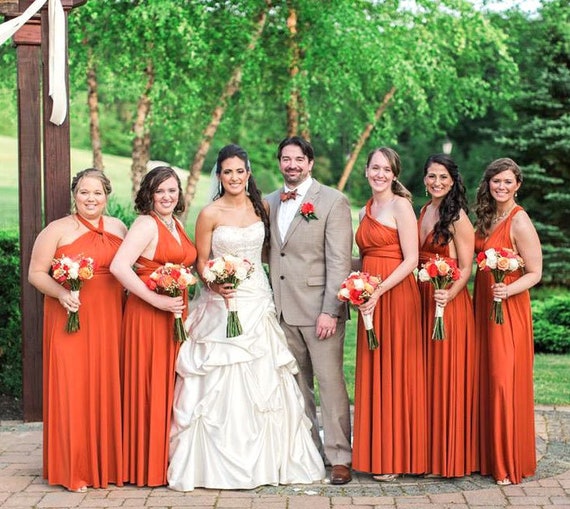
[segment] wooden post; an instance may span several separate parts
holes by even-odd
[[[60,127],[50,123],[52,101],[49,95],[48,57],[49,53],[48,16],[46,4],[40,16],[33,17],[13,37],[17,47],[18,99],[19,209],[22,334],[24,421],[42,421],[42,374],[43,300],[41,294],[26,281],[33,243],[44,225],[70,212],[70,137],[68,116]],[[4,0],[0,3],[0,13],[12,17],[22,12],[31,5],[32,0],[16,0],[12,2]],[[66,16],[70,9],[84,4],[87,0],[61,0]],[[42,132],[44,147],[43,167],[44,183],[44,205],[42,214]],[[65,81],[68,90],[68,74],[66,69]],[[67,50],[67,29],[65,34]],[[13,8],[16,3],[18,12]]]
[[[71,170],[70,153],[70,134],[69,113],[62,124],[58,126],[48,121],[52,111],[52,101],[49,95],[49,41],[48,10],[44,8],[41,15],[42,35],[42,51],[44,64],[43,69],[43,89],[44,149],[43,157],[44,167],[44,211],[46,224],[70,213],[70,174]],[[66,89],[69,90],[69,78],[66,57],[65,83]],[[67,56],[67,10],[66,18],[65,43]],[[69,100],[67,99],[68,111],[69,109]]]
[[[41,80],[41,27],[39,18],[33,18],[15,34],[14,40],[17,46],[18,119],[19,208],[21,302],[22,322],[23,398],[24,421],[42,421],[42,348],[43,300],[41,294],[26,280],[32,248],[35,238],[42,228],[41,163],[41,96],[40,92]],[[22,12],[30,4],[32,0],[20,1],[19,7]]]

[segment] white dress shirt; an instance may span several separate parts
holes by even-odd
[[[278,213],[278,224],[281,241],[283,241],[291,223],[296,213],[298,213],[304,198],[313,182],[313,178],[308,178],[296,188],[292,190],[285,185],[283,191],[286,192],[296,190],[297,194],[296,198],[281,202]]]

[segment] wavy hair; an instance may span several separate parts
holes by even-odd
[[[433,245],[447,245],[452,239],[453,234],[451,230],[452,224],[459,219],[461,210],[464,210],[467,215],[469,212],[465,186],[457,165],[447,154],[436,154],[428,157],[424,165],[423,172],[424,178],[427,174],[430,166],[437,163],[445,167],[453,180],[453,184],[447,194],[443,199],[439,207],[439,219],[434,226]]]
[[[510,158],[500,158],[490,163],[485,170],[477,190],[475,211],[476,217],[476,221],[475,225],[478,232],[485,236],[489,232],[497,211],[497,207],[496,202],[490,193],[489,184],[490,180],[496,175],[505,171],[511,170],[515,176],[517,182],[522,184],[523,180],[522,172],[519,166]]]
[[[366,164],[366,168],[369,167],[372,157],[379,152],[385,156],[389,163],[393,173],[396,178],[392,181],[391,188],[392,192],[397,195],[405,198],[412,202],[412,195],[402,183],[398,179],[401,172],[401,161],[397,152],[391,148],[385,147],[380,147],[371,151],[368,155]]]
[[[182,191],[180,179],[173,168],[166,166],[157,166],[145,175],[135,198],[134,208],[137,213],[147,215],[153,210],[154,200],[154,194],[160,185],[169,178],[174,177],[177,183],[179,194],[178,201],[174,209],[174,214],[179,214],[185,210],[184,197]]]
[[[231,157],[238,157],[244,164],[249,176],[247,186],[247,194],[253,206],[255,213],[263,222],[265,229],[264,245],[269,246],[270,235],[269,218],[266,210],[263,204],[261,193],[256,184],[255,180],[251,171],[251,167],[247,152],[241,147],[235,144],[230,144],[223,147],[218,154],[216,164],[216,175],[220,176],[222,162]],[[215,201],[226,193],[224,187],[220,185],[218,193],[214,198]]]

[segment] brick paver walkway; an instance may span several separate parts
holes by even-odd
[[[42,423],[0,422],[0,508],[101,508],[124,507],[136,508],[151,507],[158,509],[168,508],[217,509],[243,508],[252,509],[384,509],[465,508],[490,509],[508,507],[515,509],[530,509],[541,508],[570,509],[570,407],[538,407],[536,411],[538,467],[536,476],[516,486],[498,487],[490,478],[477,475],[459,479],[428,479],[412,476],[405,476],[392,483],[377,483],[367,474],[356,474],[352,482],[343,486],[333,486],[324,482],[307,486],[266,486],[253,490],[235,491],[199,489],[189,493],[180,493],[164,488],[111,487],[107,489],[91,489],[84,493],[71,493],[60,487],[47,485],[41,476],[42,460]]]

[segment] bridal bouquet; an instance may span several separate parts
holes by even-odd
[[[173,297],[177,297],[181,295],[184,290],[190,286],[196,284],[197,279],[190,271],[190,269],[181,264],[166,263],[158,268],[151,274],[146,282],[147,287],[153,291]],[[179,313],[174,313],[174,333],[176,341],[183,342],[188,338],[182,321],[182,315]]]
[[[338,299],[344,302],[348,302],[355,306],[359,306],[369,300],[375,289],[381,284],[381,279],[376,276],[372,276],[365,272],[352,272],[343,282],[337,296]],[[373,328],[372,318],[373,314],[362,314],[363,323],[366,331],[369,349],[373,350],[378,348],[379,344]]]
[[[479,270],[487,271],[491,272],[496,283],[500,283],[504,281],[506,275],[525,266],[522,258],[511,249],[507,248],[491,248],[484,251],[479,252],[476,259]],[[498,298],[494,298],[490,314],[490,319],[494,319],[496,324],[504,324],[504,319],[502,305],[502,299]]]
[[[254,269],[253,265],[249,260],[230,255],[224,255],[208,261],[204,268],[202,276],[207,283],[224,284],[228,283],[232,284],[234,289],[251,275]],[[228,309],[228,315],[226,329],[226,336],[229,338],[238,336],[242,334],[243,330],[238,316],[236,298],[231,298],[226,301],[226,305]]]
[[[72,294],[78,298],[83,282],[92,278],[94,274],[94,260],[89,257],[80,256],[73,258],[65,256],[53,259],[51,267],[52,276],[59,284],[68,286]],[[77,332],[80,328],[79,316],[78,311],[68,311],[68,317],[66,325],[66,332],[69,333]]]
[[[459,279],[460,275],[460,271],[455,260],[437,255],[435,258],[430,258],[422,267],[418,273],[419,280],[423,282],[430,282],[434,285],[435,289],[445,289],[451,283]],[[436,303],[434,327],[432,334],[432,339],[437,340],[441,340],[445,339],[445,331],[443,318],[444,312],[444,307]]]

